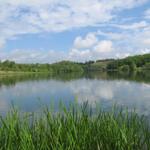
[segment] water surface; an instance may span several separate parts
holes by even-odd
[[[70,74],[52,75],[44,74],[34,75],[0,76],[0,111],[5,112],[9,110],[12,103],[17,106],[23,111],[35,111],[33,112],[39,111],[42,105],[50,105],[54,104],[56,109],[61,100],[66,106],[72,102],[76,99],[79,105],[88,100],[89,104],[90,104],[94,107],[96,103],[99,103],[106,109],[110,107],[116,102],[119,106],[128,107],[130,109],[137,108],[138,113],[150,116],[150,72],[140,73],[134,73],[126,74],[99,72],[96,73],[90,73],[82,74],[78,73]]]

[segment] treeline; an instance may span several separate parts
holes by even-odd
[[[122,59],[115,60],[111,62],[107,65],[107,70],[112,70],[127,71],[143,70],[150,70],[150,54],[146,54],[144,55],[140,55],[132,56]]]
[[[68,61],[62,61],[57,63],[49,64],[16,64],[15,62],[6,60],[7,61],[1,62],[0,63],[0,71],[9,71],[28,72],[42,72],[59,73],[63,72],[64,73],[76,72],[93,71],[97,71],[95,70],[102,71],[125,71],[144,70],[150,70],[150,54],[147,54],[143,55],[132,56],[122,59],[116,59],[118,60],[112,59],[108,59],[93,61],[88,61],[84,63],[80,63]]]
[[[63,61],[58,63],[50,64],[37,64],[39,63],[35,64],[18,64],[12,61],[7,60],[3,62],[0,62],[0,71],[14,71],[23,72],[21,71],[26,72],[49,72],[53,73],[68,72],[80,72],[78,71],[82,72],[83,70],[82,66],[77,63],[68,61]]]

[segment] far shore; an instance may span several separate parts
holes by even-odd
[[[24,74],[36,74],[47,73],[47,74],[51,72],[31,72],[27,71],[29,72],[25,71],[0,71],[0,75],[12,75],[21,74],[19,75]]]

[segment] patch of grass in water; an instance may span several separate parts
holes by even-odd
[[[150,130],[147,122],[145,118],[137,115],[134,111],[129,113],[127,109],[125,113],[121,108],[117,111],[112,110],[108,112],[104,111],[100,108],[93,112],[88,105],[89,104],[85,104],[81,106],[74,105],[67,109],[65,107],[61,107],[61,111],[57,113],[53,113],[52,111],[47,108],[43,109],[43,113],[38,116],[32,113],[21,113],[13,108],[5,117],[0,117],[0,150],[15,150],[17,149],[22,150],[85,150],[146,150],[150,149]]]

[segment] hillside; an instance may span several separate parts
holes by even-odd
[[[150,54],[143,54],[145,55],[140,55],[132,56],[121,59],[112,59],[98,60],[94,62],[95,61],[90,61],[85,63],[84,66],[85,70],[92,71],[126,71],[143,70],[150,70]]]
[[[146,54],[142,55],[139,55],[127,57],[123,59],[113,60],[115,61],[110,62],[107,66],[107,70],[116,70],[127,71],[142,70],[150,70],[150,54]]]
[[[112,62],[114,60],[110,59],[106,59],[108,60],[98,60],[92,64],[91,65],[91,70],[101,70],[99,71],[103,70],[106,70],[108,64]]]
[[[10,72],[10,71],[13,72],[44,72],[57,73],[66,72],[64,73],[71,72],[83,72],[83,67],[77,63],[69,61],[62,61],[57,63],[49,64],[37,64],[39,63],[35,64],[18,64],[14,62],[6,60],[6,61],[0,63],[0,73],[3,72],[7,72],[5,71]]]
[[[150,70],[150,54],[147,54],[143,55],[139,55],[127,57],[123,59],[116,59],[118,60],[112,59],[108,59],[93,61],[89,61],[84,63],[80,63],[68,61],[63,61],[51,64],[18,64],[12,61],[9,61],[7,60],[3,62],[0,62],[0,73],[3,72],[7,71],[8,73],[9,71],[16,72],[43,72],[58,73],[65,72],[63,73],[71,72],[75,72],[94,71],[124,71],[143,70]]]

